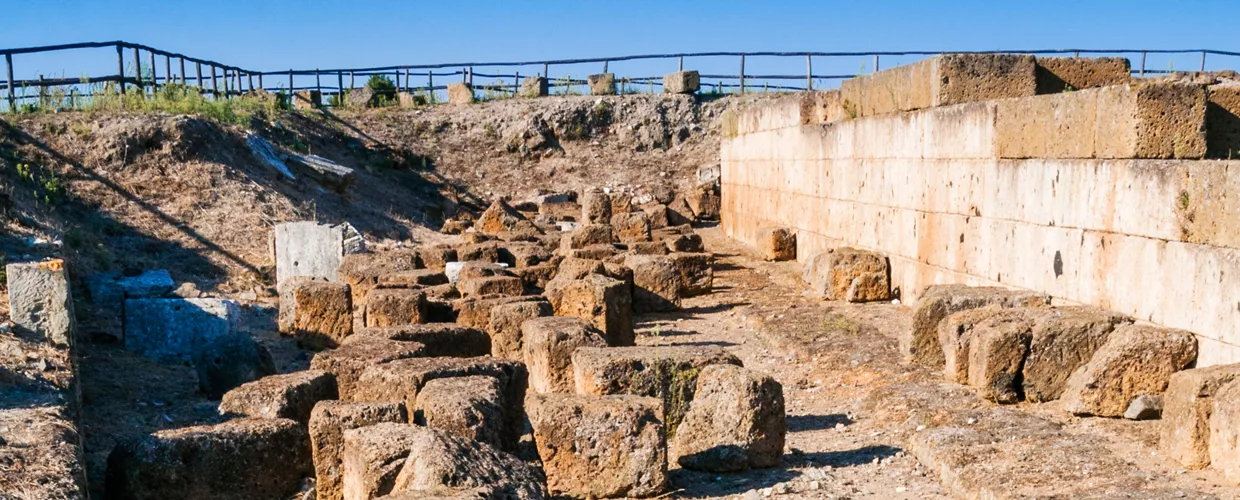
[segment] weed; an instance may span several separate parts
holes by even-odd
[[[1188,209],[1191,203],[1190,194],[1186,191],[1181,191],[1178,197],[1178,204],[1179,208],[1183,211]]]
[[[822,325],[823,330],[828,331],[837,331],[846,333],[850,335],[855,336],[860,333],[860,328],[857,322],[851,319],[837,313],[828,313],[824,319]]]

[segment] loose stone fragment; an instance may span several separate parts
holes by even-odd
[[[1132,398],[1144,394],[1161,394],[1166,388],[1172,374],[1189,366],[1197,358],[1197,341],[1190,332],[1143,325],[1126,325],[1116,329],[1089,362],[1073,373],[1066,382],[1062,397],[1064,408],[1073,414],[1117,417],[1122,416]]]
[[[334,376],[323,370],[310,370],[286,374],[269,376],[240,386],[224,394],[218,410],[223,414],[236,414],[250,417],[265,418],[285,418],[304,424],[308,422],[314,406],[320,401],[337,399],[338,394]]]
[[[712,365],[704,368],[698,377],[696,393],[688,411],[676,432],[674,451],[681,466],[692,470],[715,471],[722,472],[774,466],[781,462],[787,429],[782,386],[772,378],[734,365]]]
[[[1160,395],[1142,395],[1133,399],[1123,416],[1127,419],[1132,420],[1152,420],[1161,418],[1164,405],[1163,397]]]
[[[1164,396],[1164,408],[1162,414],[1162,429],[1159,445],[1160,452],[1189,469],[1204,469],[1210,462],[1209,442],[1210,430],[1209,423],[1213,408],[1213,401],[1221,388],[1234,380],[1240,380],[1240,363],[1179,371],[1171,375]]]
[[[349,403],[338,401],[323,401],[315,405],[309,420],[309,430],[315,468],[316,488],[317,500],[341,500],[343,496],[342,491],[342,469],[343,435],[345,431],[365,427],[384,422],[395,423],[406,423],[408,419],[403,403]]]
[[[787,261],[796,259],[796,234],[786,228],[766,228],[761,230],[758,239],[758,256],[768,261]]]
[[[495,306],[491,311],[490,329],[491,345],[491,354],[496,357],[520,361],[523,357],[522,351],[523,343],[522,324],[528,320],[553,314],[553,309],[549,302],[520,302]]]
[[[451,434],[501,447],[504,428],[502,395],[498,379],[486,376],[467,376],[429,380],[418,393],[414,413],[414,422],[431,428],[445,431]]]
[[[548,496],[540,475],[525,462],[488,444],[433,429],[420,429],[415,434],[410,445],[408,458],[403,464],[393,489],[398,492],[426,492],[429,496],[418,496],[409,498],[432,498],[429,494],[449,488],[475,493],[484,491],[488,500],[542,500]]]
[[[520,331],[524,339],[523,348],[523,359],[529,371],[531,389],[539,393],[572,393],[574,389],[574,377],[572,363],[572,354],[578,347],[608,347],[603,333],[584,319],[569,317],[542,317],[528,320],[521,324]]]

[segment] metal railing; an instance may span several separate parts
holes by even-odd
[[[1223,56],[1228,62],[1220,68],[1231,69],[1240,56],[1240,52],[1205,49],[1059,49],[968,51],[790,52],[709,52],[654,54],[593,58],[493,62],[464,62],[355,68],[299,69],[264,71],[249,69],[124,41],[110,41],[5,49],[0,49],[6,64],[6,77],[0,86],[8,110],[16,110],[19,102],[32,99],[46,102],[52,88],[66,89],[66,97],[91,97],[98,84],[115,85],[110,91],[123,94],[127,91],[153,92],[164,85],[175,84],[196,88],[199,92],[214,99],[225,99],[259,89],[283,92],[317,90],[322,98],[334,96],[342,103],[345,92],[357,87],[357,77],[388,76],[397,90],[430,94],[448,88],[443,83],[455,77],[472,84],[475,77],[503,79],[512,78],[513,84],[476,85],[475,89],[516,95],[521,83],[520,67],[542,69],[526,75],[547,77],[549,88],[569,91],[587,81],[566,76],[551,78],[552,68],[601,63],[601,73],[608,73],[610,63],[633,61],[674,60],[679,71],[685,69],[685,59],[736,58],[739,70],[734,74],[701,74],[703,85],[710,92],[745,92],[756,88],[781,91],[813,90],[816,82],[842,80],[858,74],[816,74],[813,69],[815,60],[842,58],[873,58],[872,71],[880,70],[883,57],[920,57],[951,53],[987,54],[992,53],[1046,55],[1118,55],[1140,57],[1132,72],[1140,77],[1174,72],[1148,68],[1145,61],[1149,55],[1200,55],[1199,71],[1206,71],[1207,56]],[[14,56],[97,48],[115,48],[117,74],[97,77],[14,79]],[[804,58],[806,72],[798,74],[755,74],[746,72],[746,58]],[[645,85],[652,90],[662,86],[662,75],[616,77],[619,85]],[[511,68],[513,72],[474,72],[475,68]],[[799,85],[784,82],[801,81]],[[305,82],[312,76],[313,84]]]

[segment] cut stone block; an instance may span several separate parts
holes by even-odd
[[[1213,85],[1208,87],[1206,118],[1206,140],[1208,149],[1207,154],[1209,158],[1231,159],[1240,158],[1240,84],[1232,83],[1224,85]]]
[[[125,345],[126,349],[157,360],[188,360],[207,343],[215,339],[234,334],[238,328],[240,313],[239,305],[235,301],[224,299],[195,298],[191,299],[129,299],[125,301]]]
[[[1067,380],[1061,397],[1065,409],[1073,414],[1112,417],[1122,416],[1132,399],[1143,394],[1161,394],[1166,388],[1172,374],[1190,366],[1197,359],[1197,341],[1190,332],[1143,325],[1125,325],[1116,329],[1089,362],[1073,373]]]
[[[342,263],[343,255],[364,252],[364,245],[361,238],[348,223],[336,225],[319,224],[311,221],[278,224],[274,229],[277,289],[281,286],[286,279],[297,276],[321,277],[333,281],[337,279],[337,272]]]
[[[544,97],[549,95],[548,83],[546,77],[536,76],[526,77],[522,80],[520,94],[521,97],[531,98]]]
[[[419,254],[413,250],[401,249],[377,253],[351,254],[343,258],[333,280],[347,283],[350,287],[355,312],[359,318],[366,305],[366,297],[370,290],[377,288],[382,277],[393,274],[411,271],[418,269]]]
[[[682,286],[679,294],[684,297],[691,297],[710,293],[713,287],[713,271],[712,264],[713,256],[708,253],[673,253],[669,256],[677,266],[681,276]]]
[[[288,498],[298,492],[303,476],[308,475],[313,468],[306,430],[293,420],[242,418],[211,426],[199,426],[160,431],[153,434],[120,442],[108,456],[105,490],[105,497],[146,500],[175,499],[201,500],[223,498]]]
[[[317,500],[339,500],[343,499],[342,486],[342,468],[343,436],[345,431],[387,422],[401,424],[409,421],[402,403],[347,403],[339,401],[322,401],[313,408],[309,422],[309,429],[316,479],[315,487]]]
[[[317,90],[304,90],[294,92],[293,104],[296,110],[310,110],[322,107],[322,100],[321,92]]]
[[[651,240],[651,225],[649,220],[644,212],[615,213],[610,220],[614,238],[618,241],[623,242],[643,242]]]
[[[585,278],[590,274],[605,274],[603,262],[599,260],[578,258],[576,257],[567,257],[562,260],[559,266],[555,279],[559,281],[567,281]]]
[[[616,95],[617,93],[614,74],[608,73],[601,74],[589,75],[587,78],[587,83],[590,89],[592,95]]]
[[[695,94],[700,88],[700,75],[698,71],[680,71],[663,76],[663,88],[665,93],[674,94]]]
[[[590,322],[605,333],[608,345],[615,346],[630,346],[635,344],[635,334],[633,328],[633,313],[631,287],[624,282],[596,274],[590,274],[584,278],[567,282],[557,289],[558,297],[552,303],[555,310],[555,315],[581,318]]]
[[[646,215],[652,230],[667,227],[670,223],[671,216],[669,210],[666,205],[660,204],[652,204],[641,207],[642,212]]]
[[[624,266],[633,271],[633,308],[635,312],[661,312],[677,310],[680,306],[680,292],[685,286],[680,269],[675,260],[668,256],[630,255],[625,257]]]
[[[839,247],[815,256],[805,270],[804,278],[814,292],[832,300],[839,300],[851,302],[866,302],[890,299],[889,268],[886,258],[880,253],[847,247]]]
[[[611,244],[599,244],[587,246],[586,248],[575,249],[568,252],[564,256],[587,259],[600,260],[605,260],[613,258],[619,253],[615,246]]]
[[[524,428],[524,414],[523,403],[528,383],[528,375],[523,363],[486,357],[470,358],[440,358],[407,358],[369,367],[363,371],[356,390],[350,397],[355,401],[404,402],[407,407],[416,407],[417,396],[428,381],[438,379],[469,376],[488,376],[498,379],[501,387],[504,419],[503,446],[506,450],[515,450],[520,436]]]
[[[280,308],[278,318],[278,326],[281,333],[293,336],[302,347],[318,350],[336,346],[352,333],[352,323],[353,315],[351,293],[348,284],[325,281],[321,278],[295,277],[285,281],[280,293]]]
[[[654,346],[600,348],[584,347],[577,349],[572,356],[576,393],[581,394],[608,395],[613,394],[628,394],[659,398],[663,403],[664,420],[669,435],[673,435],[694,397],[698,375],[704,367],[717,364],[741,365],[740,360],[720,347],[710,346]]]
[[[406,344],[415,343],[422,346],[421,357],[468,357],[485,356],[491,354],[491,341],[487,334],[482,330],[451,323],[429,323],[425,324],[377,328],[366,328],[344,343],[347,345],[360,342],[366,342],[368,337],[377,337]]]
[[[500,261],[518,270],[521,268],[535,266],[551,260],[554,256],[551,250],[544,248],[541,244],[533,242],[510,242],[500,247]]]
[[[366,295],[365,301],[364,324],[367,328],[377,328],[412,325],[427,322],[427,303],[426,294],[423,290],[394,288],[384,289],[375,288],[370,290]]]
[[[899,348],[906,361],[920,363],[934,368],[944,366],[943,350],[938,341],[937,331],[940,321],[955,312],[992,305],[997,305],[1004,308],[1045,306],[1051,302],[1049,296],[1035,292],[1014,290],[998,287],[972,287],[964,285],[933,285],[927,288],[914,306],[912,329],[899,335]]]
[[[513,276],[493,276],[480,278],[460,279],[457,283],[457,287],[461,294],[465,298],[490,295],[513,296],[521,296],[524,292],[524,285],[520,278]]]
[[[452,83],[447,85],[447,90],[450,104],[471,104],[476,100],[472,86],[466,83]]]
[[[90,295],[91,302],[98,306],[121,308],[125,298],[160,298],[169,294],[177,286],[166,269],[145,271],[135,276],[124,276],[118,273],[106,273],[87,276],[84,280]]]
[[[399,107],[406,108],[424,106],[428,104],[427,96],[422,94],[415,94],[411,92],[398,92],[397,97]]]
[[[267,349],[246,334],[234,334],[218,337],[204,343],[192,356],[192,361],[198,380],[199,391],[213,399],[218,399],[227,392],[241,385],[275,373],[274,363]]]
[[[584,395],[537,394],[529,396],[529,417],[550,494],[581,498],[648,497],[662,493],[667,488],[667,456],[663,425],[659,419],[660,403],[657,399],[631,396],[596,396]]]
[[[682,467],[692,470],[723,472],[776,466],[781,462],[787,430],[782,385],[771,377],[734,365],[712,365],[704,368],[698,377],[695,397],[681,424],[676,430],[673,452]]]
[[[709,183],[696,186],[685,193],[684,200],[688,205],[694,217],[700,220],[719,220],[721,205],[721,199],[718,186],[713,183]]]
[[[500,258],[499,247],[497,243],[493,242],[484,242],[480,243],[467,244],[456,247],[458,259],[462,261],[474,261],[498,263]]]
[[[641,242],[632,242],[626,244],[628,254],[639,255],[665,255],[669,252],[664,242],[656,241],[643,241]]]
[[[1210,433],[1209,446],[1210,464],[1211,468],[1218,471],[1232,484],[1240,483],[1240,382],[1232,381],[1221,387],[1212,401],[1212,412],[1209,419]]]
[[[996,99],[1034,96],[1036,92],[1036,66],[1034,57],[1025,55],[983,54],[945,54],[907,65],[899,66],[846,80],[841,83],[840,94],[843,107],[851,117],[860,118],[896,112]]]
[[[531,389],[539,393],[572,393],[574,389],[574,377],[572,363],[572,354],[578,347],[608,347],[603,332],[581,318],[569,317],[543,317],[528,320],[520,325],[520,333],[524,340],[522,350],[523,360],[529,372]]]
[[[757,242],[758,246],[758,256],[767,261],[787,261],[796,259],[796,234],[787,228],[765,228],[760,230]]]
[[[1206,90],[1200,85],[1169,83],[1130,84],[1019,99],[997,101],[995,124],[998,158],[1160,158],[1201,159],[1206,153],[1205,119],[1206,115]]]
[[[581,220],[584,224],[605,225],[609,223],[612,216],[612,204],[610,195],[598,190],[587,190],[580,195],[580,203],[582,211]]]
[[[968,373],[969,385],[977,389],[979,397],[1004,404],[1011,404],[1020,401],[1020,378],[1022,365],[1028,352],[1032,336],[1033,319],[1028,309],[1019,308],[1000,311],[973,326],[970,343]]]
[[[414,410],[414,422],[427,427],[444,431],[450,434],[501,447],[504,430],[502,394],[498,379],[486,376],[467,376],[429,380],[418,393]]]
[[[941,320],[938,327],[938,339],[943,351],[945,360],[944,377],[949,382],[961,384],[968,384],[968,373],[970,365],[969,354],[972,341],[974,328],[979,324],[995,315],[1004,309],[996,305],[968,309],[954,313]]]
[[[701,253],[705,251],[700,235],[694,234],[683,234],[664,237],[663,240],[669,252],[692,253]]]
[[[528,289],[540,290],[545,288],[550,281],[555,277],[557,269],[557,265],[552,262],[545,263],[516,269],[515,272],[522,281],[523,285]]]
[[[1070,375],[1090,360],[1118,326],[1131,323],[1132,319],[1120,314],[1091,307],[1071,306],[1067,307],[1045,308],[1037,315],[1032,331],[1032,338],[1021,376],[1023,393],[1026,399],[1033,402],[1044,402],[1058,399],[1064,390],[1064,385]]]
[[[613,192],[608,195],[611,206],[611,214],[613,217],[618,214],[622,214],[634,212],[633,197],[629,194],[621,192]]]
[[[511,274],[507,269],[507,264],[484,261],[466,261],[464,262],[451,262],[446,264],[445,269],[445,273],[450,283],[456,284],[463,279],[467,279],[500,276],[510,276]]]
[[[540,474],[525,462],[488,444],[433,429],[421,429],[414,436],[409,455],[396,479],[394,490],[400,492],[418,492],[421,496],[406,497],[420,499],[435,498],[429,495],[455,488],[462,495],[469,493],[487,495],[480,498],[488,500],[542,500],[548,497]],[[455,498],[471,498],[466,495]]]
[[[380,276],[377,283],[377,288],[411,288],[428,287],[449,284],[450,281],[444,271],[431,269],[417,269],[419,270],[404,271],[387,274]]]
[[[327,371],[335,376],[340,399],[353,400],[353,395],[357,390],[357,384],[362,372],[365,368],[401,359],[424,356],[425,347],[418,343],[395,341],[378,336],[369,335],[364,337],[360,336],[337,349],[321,352],[315,355],[311,362],[311,369]]]
[[[1132,80],[1130,64],[1127,58],[1117,57],[1089,58],[1071,57],[1036,57],[1037,94],[1051,94],[1107,86],[1126,84]]]
[[[1221,388],[1235,380],[1240,380],[1240,363],[1185,370],[1172,374],[1165,392],[1159,449],[1166,456],[1188,469],[1203,469],[1210,464],[1210,418],[1213,411],[1213,401]]]
[[[36,342],[44,342],[59,346],[69,346],[73,344],[76,319],[64,261],[57,259],[44,262],[6,264],[6,270],[9,305],[9,316],[13,324],[13,331],[17,336]]]
[[[489,329],[491,341],[491,356],[518,361],[523,360],[523,343],[522,324],[531,319],[553,315],[553,308],[549,302],[538,301],[536,302],[522,302],[498,305],[491,309],[490,325]]]
[[[484,211],[479,216],[473,227],[479,232],[493,235],[501,232],[514,230],[517,226],[519,222],[526,220],[524,216],[502,199],[497,199]]]
[[[410,454],[416,435],[426,429],[416,425],[401,423],[381,422],[368,426],[344,430],[341,457],[341,491],[343,500],[369,500],[394,492],[397,478]]]
[[[455,248],[446,246],[431,246],[429,247],[420,247],[416,249],[417,261],[420,267],[428,269],[443,271],[448,262],[454,262],[459,260],[457,252]]]
[[[310,370],[286,374],[269,376],[240,386],[224,394],[219,409],[221,414],[235,414],[249,417],[264,418],[285,418],[304,424],[308,423],[312,410],[319,401],[338,399],[338,394],[334,376],[323,370]]]
[[[548,299],[537,296],[510,296],[508,297],[484,297],[461,299],[454,302],[452,307],[457,314],[457,323],[466,326],[483,330],[487,330],[490,324],[491,310],[498,305],[520,302],[544,302]]]

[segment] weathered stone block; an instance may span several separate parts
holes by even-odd
[[[285,374],[268,376],[258,380],[244,384],[224,394],[219,409],[221,414],[235,414],[249,417],[264,418],[285,418],[304,424],[308,423],[312,410],[319,401],[338,399],[338,394],[334,376],[323,370],[309,370]]]
[[[537,265],[518,268],[514,271],[527,289],[532,289],[537,290],[544,289],[551,280],[555,277],[558,265],[553,262],[547,262]]]
[[[641,242],[635,242],[624,244],[627,248],[627,254],[638,255],[666,255],[668,252],[666,245],[662,242],[658,241],[643,241]]]
[[[663,76],[663,88],[665,93],[674,94],[695,94],[700,88],[700,75],[698,71],[680,71]]]
[[[1213,401],[1221,388],[1235,380],[1240,380],[1240,364],[1233,364],[1185,370],[1172,374],[1165,392],[1159,449],[1164,455],[1188,469],[1202,469],[1210,464],[1210,420],[1213,410]]]
[[[377,284],[377,288],[410,288],[431,287],[439,285],[449,284],[450,282],[443,270],[427,269],[416,269],[418,270],[403,271],[386,274],[379,276]]]
[[[687,297],[702,295],[710,293],[713,286],[713,271],[712,264],[713,256],[708,253],[673,253],[669,255],[680,272],[682,285],[679,292],[680,296]]]
[[[414,411],[414,423],[443,431],[450,434],[496,446],[503,446],[502,439],[504,428],[502,395],[498,379],[486,376],[468,376],[430,380],[418,391]]]
[[[662,238],[669,252],[698,253],[706,252],[700,235],[694,234],[682,234],[678,235],[670,235]]]
[[[321,92],[317,90],[304,90],[294,92],[293,105],[297,110],[310,110],[322,107],[322,99]]]
[[[428,247],[418,247],[415,251],[417,258],[417,263],[423,268],[442,271],[448,262],[454,262],[459,260],[457,252],[455,248],[447,246],[430,246]]]
[[[421,429],[416,433],[410,446],[408,459],[404,462],[393,489],[398,492],[418,492],[417,496],[401,497],[414,499],[443,498],[432,495],[450,494],[449,498],[467,499],[471,498],[491,500],[542,500],[548,497],[540,474],[528,464],[513,455],[503,452],[488,444],[433,429]]]
[[[764,228],[759,231],[758,241],[758,257],[768,261],[787,261],[796,259],[796,234],[787,228]]]
[[[147,500],[179,499],[202,500],[225,498],[288,498],[299,490],[301,478],[313,468],[306,430],[292,420],[245,418],[210,426],[200,426],[160,431],[150,435],[121,442],[108,456],[105,490],[106,497]]]
[[[381,423],[405,423],[409,420],[402,404],[394,403],[347,403],[339,401],[322,401],[314,407],[308,424],[316,479],[315,487],[317,500],[339,500],[343,499],[342,486],[342,469],[343,435],[345,431],[369,426]]]
[[[522,324],[531,319],[553,315],[553,308],[549,302],[541,301],[533,301],[498,305],[491,309],[491,313],[489,330],[491,341],[491,356],[518,361],[523,359],[523,343]]]
[[[687,191],[684,198],[694,216],[699,220],[719,220],[721,205],[721,199],[718,186],[712,182],[707,184],[700,184]]]
[[[450,104],[472,104],[476,100],[472,86],[466,83],[452,83],[447,85],[447,91]]]
[[[815,256],[805,270],[804,278],[814,292],[832,300],[842,300],[850,302],[862,302],[886,300],[890,297],[889,270],[887,259],[882,255],[876,252],[847,247],[839,247]]]
[[[1129,60],[1121,57],[1086,58],[1073,57],[1036,57],[1037,94],[1053,94],[1068,91],[1125,84],[1132,80]]]
[[[587,78],[587,83],[590,88],[591,95],[616,95],[617,93],[614,74],[608,73],[589,75]]]
[[[587,190],[580,195],[580,202],[582,211],[581,220],[584,224],[596,224],[605,225],[609,223],[612,215],[612,204],[610,195],[599,190]]]
[[[652,204],[641,207],[641,209],[649,221],[651,229],[657,229],[667,227],[670,223],[671,216],[669,210],[666,205],[660,204]]]
[[[364,251],[364,243],[349,224],[329,225],[310,221],[277,224],[274,233],[277,289],[281,286],[286,279],[297,276],[321,277],[333,281],[337,279],[337,272],[342,263],[343,255]]]
[[[1197,358],[1197,341],[1190,332],[1143,325],[1125,325],[1116,329],[1089,362],[1073,373],[1067,380],[1061,397],[1065,409],[1073,414],[1118,417],[1122,415],[1134,397],[1144,394],[1160,394],[1165,390],[1172,374],[1189,366]]]
[[[368,367],[402,359],[424,355],[425,347],[418,343],[394,341],[378,336],[360,336],[337,349],[321,352],[315,355],[311,362],[311,369],[323,370],[333,374],[336,378],[338,390],[341,399],[352,400],[357,388],[357,383],[363,370]]]
[[[500,261],[509,264],[510,267],[517,268],[513,271],[516,272],[521,268],[533,266],[552,260],[554,256],[552,252],[539,243],[533,242],[509,242],[500,247]]]
[[[381,422],[369,426],[350,429],[343,431],[341,490],[343,500],[370,500],[393,492],[397,477],[409,456],[416,434],[426,429],[412,424]]]
[[[608,344],[612,346],[632,346],[635,341],[631,288],[624,282],[596,274],[591,274],[579,280],[572,280],[565,283],[557,289],[557,300],[552,302],[556,315],[581,318],[590,322],[597,328],[605,332]]]
[[[843,81],[840,90],[843,107],[850,116],[859,118],[889,113],[986,100],[1032,96],[1036,94],[1036,64],[1033,56],[997,54],[945,54],[907,65],[903,65]]]
[[[267,349],[246,334],[239,333],[214,338],[204,343],[191,357],[198,380],[199,391],[212,399],[218,399],[226,392],[241,385],[275,373],[274,363]]]
[[[973,331],[976,326],[1001,311],[1001,307],[994,305],[972,309],[968,309],[951,314],[939,322],[938,331],[939,344],[942,348],[945,360],[944,377],[947,381],[962,384],[968,384],[968,373],[970,365],[969,355],[973,336]]]
[[[572,393],[574,389],[574,376],[572,366],[572,354],[578,347],[608,347],[603,332],[583,319],[572,317],[552,317],[529,319],[520,325],[520,332],[523,338],[522,355],[530,376],[530,386],[537,393]]]
[[[1206,128],[1207,156],[1211,158],[1220,158],[1231,159],[1240,158],[1240,84],[1233,83],[1224,85],[1213,85],[1208,87],[1206,118]]]
[[[1091,307],[1071,307],[1041,308],[1032,329],[1032,338],[1022,372],[1022,389],[1026,399],[1033,402],[1044,402],[1058,399],[1069,376],[1093,357],[1095,353],[1107,340],[1116,327],[1130,323],[1132,319],[1120,314]]]
[[[583,248],[571,250],[564,255],[567,257],[573,257],[585,259],[602,260],[607,260],[617,256],[619,253],[618,249],[612,244],[596,244]]]
[[[59,346],[69,346],[73,344],[76,319],[66,271],[63,260],[57,259],[44,262],[6,264],[6,270],[9,305],[9,316],[14,325],[13,330],[19,337],[38,342],[45,342]]]
[[[92,304],[103,307],[113,307],[119,310],[123,307],[123,300],[127,298],[160,298],[169,294],[177,286],[166,269],[145,271],[135,276],[124,276],[119,273],[105,273],[88,276],[84,279]]]
[[[278,318],[278,326],[281,333],[293,336],[301,346],[317,350],[336,346],[352,333],[352,303],[349,285],[342,283],[329,282],[320,278],[296,277],[285,281],[280,293],[280,308]]]
[[[546,395],[530,395],[529,418],[546,477],[550,494],[582,498],[648,497],[662,493],[667,485],[666,443],[657,399],[630,396]]]
[[[1218,392],[1211,402],[1212,412],[1209,418],[1210,434],[1209,445],[1210,467],[1222,473],[1230,484],[1240,483],[1240,382],[1233,380],[1220,388]]]
[[[513,276],[494,276],[480,278],[460,279],[457,283],[457,288],[464,298],[490,295],[513,296],[521,296],[524,292],[524,285],[520,278]]]
[[[638,347],[579,348],[572,355],[576,393],[581,394],[629,394],[659,398],[663,402],[664,420],[670,436],[674,433],[694,397],[698,376],[704,366],[718,364],[742,365],[739,359],[721,348],[713,346],[660,346],[656,347],[636,346]]]
[[[611,226],[614,238],[621,242],[645,242],[651,240],[651,225],[649,220],[644,212],[628,212],[614,214],[611,218]]]
[[[423,290],[395,288],[382,289],[376,288],[370,290],[367,294],[365,300],[364,323],[367,328],[377,328],[412,325],[427,322],[427,303],[426,294]]]
[[[419,258],[417,250],[401,249],[377,253],[350,254],[345,256],[341,261],[334,280],[346,283],[350,286],[355,317],[359,318],[363,317],[368,292],[377,287],[383,276],[417,270]]]
[[[525,77],[522,81],[520,92],[520,97],[531,98],[544,97],[549,95],[548,81],[545,77],[539,76],[532,76],[530,77]]]
[[[1050,301],[1049,296],[1035,292],[1012,290],[999,287],[972,287],[964,285],[932,285],[925,290],[914,307],[912,328],[906,332],[901,332],[899,339],[899,348],[906,361],[921,363],[931,367],[939,367],[943,365],[943,350],[938,341],[937,332],[939,323],[950,314],[968,309],[977,308],[993,304],[1004,308],[1019,307],[1031,307],[1048,305]]]
[[[421,357],[472,357],[489,355],[491,351],[491,340],[483,330],[450,323],[441,322],[379,328],[366,328],[345,342],[345,345],[369,341],[368,337],[376,337],[408,344],[415,343],[422,346]]]
[[[490,322],[491,310],[498,305],[519,302],[530,302],[547,301],[544,297],[532,296],[513,296],[509,297],[484,297],[461,299],[453,302],[452,306],[457,315],[457,323],[462,325],[485,330],[489,327]]]
[[[684,420],[676,430],[673,452],[681,466],[687,469],[720,472],[769,467],[779,465],[783,453],[787,428],[782,385],[771,377],[732,365],[712,365],[704,368],[698,377],[696,393]]]
[[[473,261],[497,263],[500,261],[499,245],[494,242],[484,242],[461,245],[456,248],[458,257],[462,261]]]
[[[635,212],[633,196],[630,194],[622,192],[613,192],[608,195],[611,206],[611,214],[613,217],[618,214],[623,214],[633,212]]]
[[[474,228],[478,231],[485,234],[497,234],[501,232],[514,230],[520,221],[526,221],[525,217],[507,203],[502,199],[497,199],[482,213],[474,224]]]
[[[402,91],[397,93],[398,103],[400,107],[405,108],[424,106],[428,104],[427,95],[411,93],[413,92]]]
[[[215,339],[234,334],[239,324],[240,308],[234,300],[197,298],[193,299],[129,299],[125,301],[125,349],[159,360],[188,360],[207,343]]]
[[[969,354],[968,377],[969,385],[977,389],[978,395],[984,399],[1010,405],[1019,401],[1020,377],[1022,365],[1031,343],[1033,321],[1027,309],[1019,308],[1000,311],[973,326]]]
[[[634,286],[633,291],[633,307],[636,312],[656,312],[671,311],[680,308],[680,291],[685,285],[679,267],[673,258],[666,256],[631,255],[625,257],[624,265],[633,271]]]

